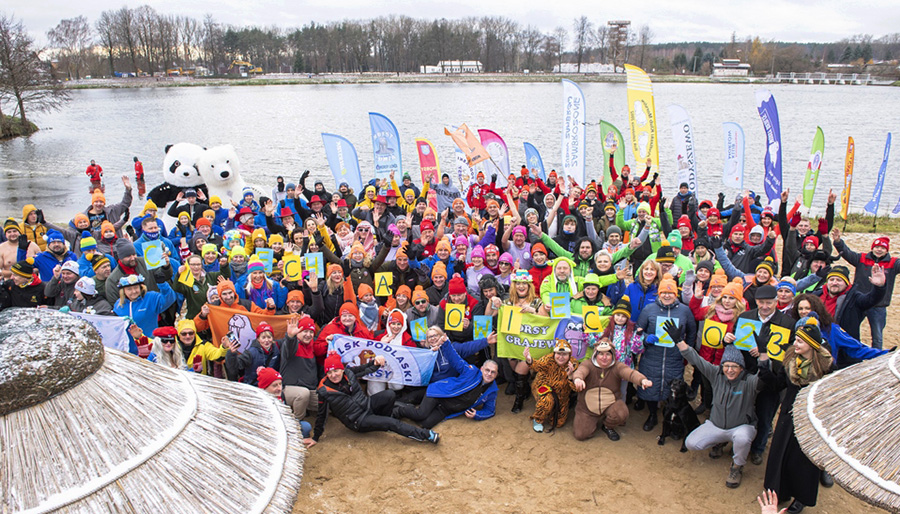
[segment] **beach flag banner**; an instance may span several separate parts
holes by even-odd
[[[462,150],[457,148],[455,152],[456,163],[457,186],[464,196],[468,191],[470,185],[474,182],[475,172],[469,165],[466,157]]]
[[[336,184],[345,182],[356,192],[362,191],[362,182],[357,152],[349,140],[341,136],[327,133],[322,133],[322,137],[328,163]]]
[[[370,112],[369,117],[373,149],[375,178],[387,179],[393,171],[398,177],[402,175],[402,165],[399,135],[395,125],[385,116],[379,113]]]
[[[844,186],[841,195],[841,209],[840,214],[842,219],[846,221],[848,216],[853,173],[855,146],[854,141],[852,137],[848,137],[848,143],[845,157],[844,174]]]
[[[426,317],[423,317],[412,320],[411,324],[411,328],[412,338],[417,341],[425,341],[428,327],[428,321]]]
[[[302,278],[302,274],[304,269],[303,262],[304,258],[302,256],[294,255],[287,255],[282,259],[283,265],[283,271],[285,279],[292,282],[300,281]]]
[[[461,126],[451,131],[445,127],[444,134],[450,136],[458,148],[462,151],[465,156],[468,166],[472,167],[481,162],[489,159],[490,155],[479,140],[474,133],[470,131],[466,124],[462,124]]]
[[[757,90],[755,96],[757,107],[766,135],[766,154],[764,162],[765,175],[764,182],[765,192],[770,203],[779,201],[783,185],[782,178],[782,150],[779,118],[774,96],[767,90]]]
[[[212,341],[219,341],[231,331],[238,340],[238,352],[244,352],[256,337],[255,330],[259,323],[265,322],[272,326],[276,340],[282,340],[285,336],[287,322],[294,316],[288,315],[268,315],[252,313],[243,309],[239,310],[220,306],[209,305],[210,313],[208,319],[212,336]]]
[[[621,172],[622,168],[626,164],[625,155],[625,146],[623,137],[618,128],[606,121],[600,119],[600,128],[603,153],[603,162],[604,170],[602,182],[604,190],[607,190],[612,183],[611,170],[609,164],[610,155],[613,155],[613,162],[617,172]]]
[[[391,286],[392,286],[393,274],[392,272],[377,272],[375,275],[375,296],[380,297],[388,297],[393,294]]]
[[[655,334],[658,339],[657,346],[668,347],[674,347],[675,343],[669,335],[665,331],[663,327],[666,321],[672,321],[676,326],[680,326],[680,318],[657,316],[656,321]]]
[[[329,345],[329,350],[335,350],[341,357],[341,361],[347,366],[358,366],[367,364],[378,356],[384,357],[385,363],[376,372],[360,377],[373,382],[385,382],[391,384],[407,386],[424,386],[430,382],[438,352],[433,351],[429,348],[409,347],[342,335],[336,335]]]
[[[770,324],[771,335],[767,347],[767,353],[771,359],[783,362],[785,350],[791,343],[790,337],[791,335],[791,330],[787,328],[781,327],[774,324]]]
[[[445,323],[444,330],[451,331],[462,331],[464,328],[464,323],[466,306],[462,304],[455,304],[447,303],[445,306]]]
[[[703,331],[701,335],[701,344],[704,346],[715,349],[719,349],[724,348],[724,337],[728,332],[727,325],[710,319],[704,320]]]
[[[723,184],[727,187],[743,190],[744,161],[745,153],[745,141],[743,129],[739,124],[732,122],[724,122],[723,126],[725,150],[725,157],[723,175]]]
[[[266,274],[272,273],[274,260],[274,250],[267,248],[257,248],[255,253],[264,264]]]
[[[111,348],[125,352],[129,352],[130,340],[130,336],[127,330],[131,323],[129,319],[124,317],[89,314],[81,312],[70,312],[68,313],[75,317],[88,322],[95,328],[100,335],[102,344],[106,347]],[[152,339],[152,334],[144,334]]]
[[[550,312],[550,316],[553,318],[567,318],[571,316],[570,303],[571,305],[571,297],[570,293],[564,292],[562,293],[549,293],[550,305],[549,304]]]
[[[651,168],[651,174],[659,168],[657,122],[651,81],[648,75],[640,68],[629,64],[625,64],[627,87],[627,97],[633,156],[638,166],[642,167],[648,158],[652,159]]]
[[[821,127],[817,127],[814,138],[803,187],[803,204],[808,208],[812,207],[812,202],[817,184],[818,178],[822,163],[824,152],[824,134]]]
[[[886,173],[891,143],[891,133],[888,133],[883,157],[883,161],[879,170],[875,187],[870,201],[865,205],[864,210],[868,213],[877,216],[877,212],[879,207],[883,187]]]
[[[324,258],[322,252],[305,253],[305,269],[311,271],[315,270],[316,276],[319,278],[323,278],[325,274],[324,271]]]
[[[526,166],[535,172],[538,178],[542,180],[546,180],[546,172],[540,154],[534,145],[528,142],[524,142],[525,155],[526,159]]]
[[[583,93],[578,85],[570,80],[562,79],[563,91],[562,128],[562,170],[565,176],[574,179],[576,183],[583,187],[586,185],[585,176],[585,143],[586,139],[585,110],[585,102]]]
[[[733,345],[738,349],[747,351],[751,350],[756,344],[754,334],[759,334],[762,330],[762,322],[757,320],[743,319],[738,318],[735,327],[735,334],[736,338]]]
[[[492,326],[493,316],[480,315],[478,316],[473,316],[473,339],[487,338],[492,331]]]
[[[416,138],[415,140],[420,168],[421,179],[423,184],[430,182],[440,182],[440,170],[438,158],[433,145],[429,140],[422,138]]]
[[[499,135],[493,131],[479,128],[478,133],[482,144],[488,152],[491,158],[483,162],[485,169],[485,173],[488,177],[492,174],[497,174],[496,186],[500,188],[505,188],[508,184],[508,176],[510,173],[510,165],[507,145]]]
[[[673,141],[675,149],[676,172],[677,184],[687,183],[691,193],[697,195],[697,168],[694,137],[691,118],[683,107],[673,104],[668,106]]]
[[[148,270],[153,270],[161,267],[166,263],[164,258],[165,248],[161,240],[156,240],[143,243],[142,245],[143,258]]]

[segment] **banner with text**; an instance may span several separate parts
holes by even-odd
[[[589,357],[591,353],[585,336],[584,319],[575,316],[559,319],[524,313],[517,307],[503,306],[499,310],[497,333],[497,353],[500,358],[524,359],[523,351],[528,346],[531,356],[535,359],[552,352],[556,339],[566,339],[572,347],[572,356],[579,360]],[[604,326],[603,320],[591,321],[600,327]]]
[[[632,152],[638,167],[642,166],[648,158],[651,159],[651,173],[658,170],[659,165],[657,124],[652,86],[649,76],[639,67],[625,64],[627,84],[627,98],[632,144]]]
[[[415,140],[420,168],[421,179],[423,184],[430,182],[440,182],[440,170],[438,158],[433,145],[429,140],[422,138],[416,138]]]
[[[484,161],[485,171],[486,175],[497,174],[496,186],[504,188],[508,185],[508,176],[510,172],[510,165],[507,145],[499,135],[493,131],[479,128],[478,133],[482,144],[491,156],[491,159]]]
[[[852,183],[854,161],[855,147],[854,141],[852,137],[848,137],[848,141],[845,159],[844,174],[844,186],[841,195],[841,209],[840,214],[842,219],[846,220],[849,212],[850,195]]]
[[[268,315],[252,313],[242,309],[233,309],[225,307],[209,305],[210,311],[208,319],[213,340],[218,341],[230,332],[238,342],[239,352],[245,351],[256,337],[255,330],[259,323],[265,322],[273,327],[275,340],[284,339],[287,322],[294,316],[286,315]]]
[[[584,96],[579,86],[570,80],[562,79],[563,91],[563,99],[562,120],[563,124],[562,137],[562,170],[565,176],[573,178],[580,186],[585,187],[585,105]]]
[[[355,192],[362,191],[362,182],[357,152],[352,144],[345,138],[338,135],[326,133],[322,133],[322,137],[328,163],[334,178],[336,186],[345,181]]]
[[[891,142],[891,133],[888,133],[882,163],[878,173],[875,187],[873,191],[871,200],[865,205],[864,210],[868,213],[877,216],[877,212],[879,207],[886,173],[890,150]]]
[[[125,352],[129,352],[130,340],[127,329],[131,323],[127,318],[112,316],[99,315],[76,312],[70,312],[71,315],[88,322],[97,330],[100,335],[103,346]],[[151,334],[144,334],[150,338],[154,337]]]
[[[602,184],[605,192],[612,183],[611,171],[609,163],[610,155],[613,155],[613,163],[618,173],[621,173],[622,167],[626,164],[624,139],[618,128],[606,121],[600,119],[600,129],[603,152],[603,162],[604,170]]]
[[[771,93],[767,90],[757,90],[755,94],[758,112],[766,134],[766,154],[764,162],[765,169],[764,186],[769,203],[779,200],[783,186],[782,179],[782,153],[780,127],[776,103]]]
[[[375,382],[386,382],[392,384],[408,386],[424,386],[430,382],[436,359],[438,353],[429,349],[399,345],[336,334],[329,346],[329,350],[335,350],[341,357],[341,361],[347,366],[358,366],[367,364],[377,356],[383,356],[386,362],[378,371],[360,378]]]
[[[723,184],[727,187],[743,190],[744,161],[745,153],[745,139],[743,129],[739,124],[732,122],[725,122],[723,125],[725,149],[725,157],[723,175]]]
[[[807,208],[811,207],[822,163],[824,152],[824,134],[821,127],[817,127],[814,138],[803,187],[803,203]]]
[[[530,143],[526,142],[524,144],[526,163],[527,167],[535,173],[537,177],[542,180],[546,180],[546,174],[540,153],[538,151],[535,146]]]
[[[681,106],[673,104],[668,106],[673,141],[675,149],[676,170],[677,184],[687,183],[691,193],[697,194],[697,169],[694,136],[691,119],[686,110]]]
[[[385,116],[379,113],[370,112],[369,116],[373,149],[375,178],[387,178],[393,171],[397,177],[402,176],[402,165],[399,135],[395,125]]]

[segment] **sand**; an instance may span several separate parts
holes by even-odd
[[[622,440],[613,443],[602,433],[582,443],[573,438],[571,415],[568,423],[554,434],[539,434],[532,431],[529,417],[535,405],[529,398],[522,413],[511,414],[512,397],[503,395],[503,385],[497,404],[497,416],[481,422],[461,418],[445,421],[436,427],[443,437],[439,445],[421,443],[387,433],[355,434],[331,417],[322,438],[307,454],[302,485],[294,509],[294,513],[323,512],[600,512],[730,513],[760,512],[755,497],[761,492],[766,464],[756,466],[747,462],[741,487],[729,490],[725,485],[731,458],[710,459],[706,451],[679,453],[680,441],[668,440],[664,446],[656,445],[661,426],[648,433],[641,430],[648,411],[632,411],[627,425],[619,430]],[[883,512],[859,500],[836,485],[830,489],[820,487],[817,507],[806,510],[814,513]],[[885,332],[885,347],[894,347],[900,340],[900,303],[896,289]],[[847,235],[852,248],[868,248],[872,234]],[[863,340],[868,342],[868,328],[864,322]]]

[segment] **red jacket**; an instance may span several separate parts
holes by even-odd
[[[548,262],[546,266],[540,267],[533,265],[529,272],[531,275],[535,286],[535,290],[539,291],[542,283],[545,277],[549,276],[553,268]]]
[[[134,165],[135,175],[137,180],[143,180],[144,178],[144,172],[143,167],[141,161],[138,161],[134,163]]]
[[[333,334],[350,336],[373,340],[374,336],[359,320],[355,323],[352,331],[348,331],[341,322],[340,315],[334,319],[323,327],[317,338],[313,343],[314,347],[313,350],[316,355],[317,362],[324,365],[324,361],[328,348],[328,344],[327,337]]]
[[[486,182],[480,185],[476,182],[471,185],[467,194],[467,202],[470,208],[480,210],[486,209],[486,203],[484,199],[484,195],[489,194],[494,194],[502,198],[504,195],[503,191],[496,188],[493,183]]]
[[[90,180],[95,182],[99,182],[102,177],[102,169],[99,165],[93,164],[95,165],[89,165],[86,170],[86,175],[89,176]]]

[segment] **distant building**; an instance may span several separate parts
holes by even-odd
[[[714,63],[713,68],[712,77],[717,78],[748,77],[751,67],[748,63],[741,63],[739,59],[722,59],[721,63]]]
[[[612,64],[592,63],[582,63],[580,69],[580,73],[610,73],[616,73]],[[561,63],[563,64],[554,66],[553,73],[574,74],[579,73],[579,69],[577,63]]]
[[[479,73],[483,72],[483,67],[481,61],[469,60],[445,60],[440,62],[435,66],[426,65],[420,67],[420,73],[425,74],[429,74],[452,73],[456,74],[463,73]]]

